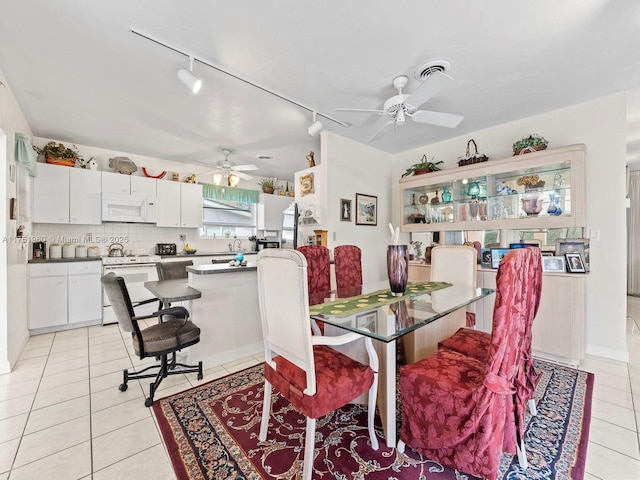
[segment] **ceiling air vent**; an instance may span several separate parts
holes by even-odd
[[[446,61],[442,60],[435,60],[437,61],[432,61],[425,64],[416,69],[414,73],[414,78],[420,81],[425,81],[427,77],[435,72],[439,72],[446,73],[450,68],[450,63]]]

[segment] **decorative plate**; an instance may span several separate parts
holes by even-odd
[[[134,162],[127,157],[116,157],[109,159],[109,167],[113,169],[117,172],[123,174],[127,174],[129,175],[137,171],[138,169]]]

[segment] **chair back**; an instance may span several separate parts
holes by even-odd
[[[462,285],[476,287],[477,281],[477,252],[474,247],[461,245],[441,245],[433,248],[431,254],[431,280],[447,282],[457,285]]]
[[[119,324],[120,328],[125,332],[135,332],[133,321],[130,319],[135,316],[134,310],[128,292],[124,279],[112,272],[102,276],[101,281]]]
[[[312,246],[301,246],[296,249],[305,257],[307,264],[307,280],[308,292],[312,298],[323,298],[322,295],[326,295],[331,289],[330,282],[330,253],[327,247],[317,245]]]
[[[343,289],[349,287],[354,287],[362,284],[362,274],[361,249],[354,245],[341,245],[335,247],[333,251],[336,282],[337,289]]]
[[[313,348],[312,350],[307,278],[307,260],[300,251],[286,249],[263,249],[257,256],[258,293],[265,351],[265,360],[274,370],[276,366],[272,360],[274,356],[279,355],[306,372],[307,387],[305,394],[314,396],[316,387]]]
[[[159,280],[163,280],[178,279],[188,278],[188,273],[186,269],[187,266],[193,266],[193,260],[184,260],[186,261],[166,262],[157,262],[156,265]]]

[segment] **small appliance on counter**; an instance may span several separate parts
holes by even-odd
[[[176,255],[177,253],[177,247],[175,243],[159,243],[157,244],[156,245],[156,255]]]
[[[38,242],[33,242],[32,249],[33,247],[33,253],[32,258],[35,259],[46,259],[47,257],[47,251],[45,242],[41,241],[36,241]]]
[[[280,242],[278,241],[273,241],[262,238],[262,239],[258,238],[257,240],[256,238],[256,251],[260,251],[264,249],[265,248],[280,248]]]

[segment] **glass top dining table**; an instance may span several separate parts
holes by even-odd
[[[387,280],[354,287],[333,290],[323,295],[310,296],[310,303],[316,304],[310,307],[311,318],[317,321],[360,334],[383,342],[390,342],[418,329],[495,292],[493,289],[456,285],[442,286],[429,292],[412,294],[408,290],[404,295],[389,300],[385,304],[371,307],[367,302],[357,300],[376,292],[381,295],[388,294],[389,288]],[[353,298],[351,302],[345,301]]]

